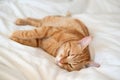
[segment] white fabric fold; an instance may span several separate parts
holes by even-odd
[[[120,80],[119,74],[120,72],[120,19],[120,0],[88,0],[37,0],[0,0],[0,80]],[[68,72],[67,71],[62,69],[55,64],[54,57],[51,56],[41,49],[39,48],[35,48],[23,45],[20,44],[9,39],[9,37],[13,31],[18,30],[29,29],[33,29],[33,27],[29,26],[21,26],[21,27],[14,24],[15,20],[18,18],[32,17],[35,18],[41,18],[48,15],[65,15],[68,10],[72,13],[72,17],[79,19],[86,24],[90,32],[90,35],[93,36],[93,40],[90,45],[91,56],[93,60],[101,65],[99,68],[91,67],[78,71]]]

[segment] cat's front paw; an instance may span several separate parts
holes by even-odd
[[[18,18],[15,23],[17,25],[26,25],[26,21],[24,19]]]
[[[16,37],[10,37],[10,39],[14,41],[19,43],[24,44],[26,42],[24,40]]]
[[[22,31],[15,31],[11,34],[10,39],[19,38],[21,36],[20,32]]]
[[[19,39],[11,36],[10,39],[17,42],[18,40]]]
[[[16,31],[12,33],[10,38],[14,38],[17,37],[17,32]]]

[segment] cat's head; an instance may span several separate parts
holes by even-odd
[[[90,62],[90,54],[89,54],[87,49],[85,48],[88,47],[88,46],[91,41],[91,37],[89,36],[87,37],[86,37],[79,41],[70,41],[63,44],[58,51],[56,58],[56,61],[57,65],[58,65],[63,68],[69,71],[78,70],[79,70],[84,67],[87,66],[88,66],[92,63],[93,65],[93,62]],[[98,64],[97,66],[99,66]]]

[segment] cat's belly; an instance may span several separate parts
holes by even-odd
[[[57,49],[60,47],[60,44],[55,40],[51,38],[45,38],[47,39],[43,39],[41,42],[41,46],[39,46],[51,55],[54,56],[56,56]]]

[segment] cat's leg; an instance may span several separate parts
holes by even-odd
[[[12,37],[11,36],[11,40],[13,40],[24,45],[30,46],[33,47],[38,47],[39,45],[40,39],[23,39]]]
[[[31,18],[21,19],[20,18],[16,20],[15,24],[18,25],[29,25],[33,26],[38,27],[41,25],[41,21],[42,20],[38,19]]]
[[[39,38],[39,39],[51,36],[52,35],[59,30],[57,29],[59,28],[51,27],[41,27],[37,28],[33,30],[20,30],[13,32],[13,33],[11,37],[14,37],[24,39],[34,39]]]

